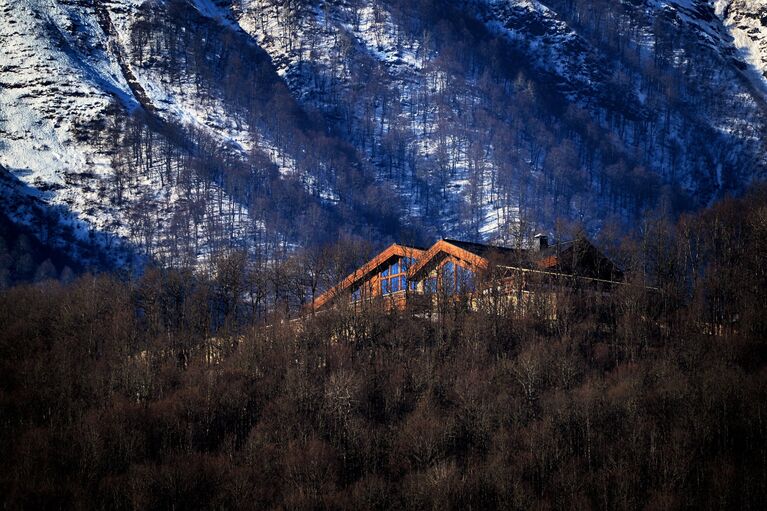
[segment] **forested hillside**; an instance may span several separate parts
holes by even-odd
[[[767,499],[767,168],[767,0],[0,0],[0,509],[721,509],[762,510]],[[380,299],[337,302],[321,310],[308,305],[392,241],[418,247],[448,237],[525,249],[540,232],[536,265],[514,267],[521,279],[493,280],[494,258],[471,268],[471,295],[457,293],[458,271],[451,260],[432,274],[435,292],[393,308]],[[585,235],[595,243],[584,256],[571,244],[571,259],[609,255],[611,275],[568,273],[559,243]],[[370,266],[386,267],[380,289],[413,290],[398,254]]]
[[[10,200],[0,203],[6,216],[30,228],[40,241],[71,254],[85,266],[139,266],[150,259],[172,267],[209,265],[217,251],[244,248],[253,260],[275,261],[302,245],[318,245],[343,235],[383,242],[388,239],[432,239],[437,236],[506,241],[523,238],[535,227],[551,229],[558,218],[581,223],[593,233],[607,226],[631,227],[644,212],[659,207],[671,215],[705,206],[728,192],[740,192],[765,175],[765,2],[686,0],[663,1],[322,0],[1,0],[0,7],[0,162],[18,182]],[[52,208],[63,229],[48,236],[25,212]],[[83,247],[102,247],[101,255]]]
[[[763,298],[767,288],[767,188],[739,200],[729,200],[673,226],[663,219],[646,219],[644,238],[626,240],[619,248],[628,280],[597,309],[591,294],[564,293],[553,322],[550,310],[526,311],[500,306],[485,295],[474,313],[454,299],[440,304],[438,316],[375,306],[355,311],[342,308],[288,322],[283,319],[298,310],[295,297],[305,296],[319,260],[331,268],[340,254],[329,250],[321,257],[289,260],[274,271],[263,275],[243,255],[220,260],[216,279],[210,280],[172,270],[149,271],[136,281],[106,276],[84,276],[64,286],[53,279],[0,293],[0,506],[15,509],[79,508],[100,509],[427,509],[761,509],[767,497],[765,407],[767,400],[767,312]],[[265,302],[282,305],[267,314],[258,307]]]

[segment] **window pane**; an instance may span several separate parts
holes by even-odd
[[[475,291],[475,284],[474,273],[470,270],[457,265],[456,270],[456,274],[457,286],[460,291]]]
[[[389,280],[384,278],[381,282],[382,288],[382,295],[386,295],[390,293],[389,286]]]
[[[399,277],[396,277],[391,279],[391,291],[392,293],[397,292],[400,290],[400,282]]]
[[[450,294],[455,293],[455,268],[453,262],[448,262],[443,266],[442,275],[442,282],[443,288],[445,293]]]
[[[399,264],[400,263],[396,262],[391,266],[391,274],[393,275],[399,273]]]

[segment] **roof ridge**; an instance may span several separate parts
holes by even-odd
[[[510,247],[503,245],[495,245],[487,243],[481,243],[477,242],[460,240],[456,239],[448,238],[442,238],[442,242],[443,241],[450,243],[458,243],[493,248],[499,248],[504,249],[515,250],[515,247]]]

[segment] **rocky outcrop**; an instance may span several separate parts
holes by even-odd
[[[767,90],[767,0],[715,0],[716,11],[732,35],[736,46],[740,51],[741,57],[755,68],[762,76]]]

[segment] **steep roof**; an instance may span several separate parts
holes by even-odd
[[[414,278],[436,257],[442,253],[448,254],[462,260],[479,269],[486,269],[489,264],[489,259],[481,253],[488,255],[490,250],[482,249],[482,245],[473,243],[442,239],[437,242],[427,251],[423,253],[416,263],[408,272],[409,278]]]
[[[622,280],[623,272],[614,262],[607,257],[588,240],[582,235],[571,241],[562,243],[539,252],[540,258],[537,262],[538,266],[545,269],[578,276],[609,280]]]
[[[312,307],[315,311],[328,303],[334,298],[365,278],[388,260],[396,256],[418,258],[423,254],[424,250],[420,248],[394,243],[348,276],[337,285],[327,291],[314,300]]]

